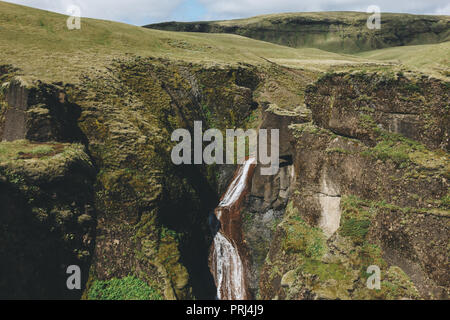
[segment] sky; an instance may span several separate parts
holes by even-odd
[[[446,0],[124,0],[17,0],[5,0],[9,2],[66,14],[68,8],[72,5],[78,6],[81,11],[81,16],[86,17],[118,21],[136,25],[140,25],[168,21],[191,21],[214,20],[242,18],[263,14],[289,12],[322,11],[366,11],[369,6],[374,5],[379,6],[382,12],[391,12],[425,14],[443,14],[450,15],[450,2]]]

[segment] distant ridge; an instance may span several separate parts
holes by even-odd
[[[448,41],[450,37],[450,16],[416,15],[409,14],[381,13],[381,30],[372,30],[367,27],[367,19],[370,15],[366,13],[356,12],[320,12],[318,13],[293,13],[265,15],[244,19],[217,21],[183,22],[168,22],[148,25],[144,27],[160,30],[211,33],[229,33],[278,44],[297,48],[304,47],[310,47],[340,53],[354,53],[378,49],[400,46],[410,45],[433,44]]]

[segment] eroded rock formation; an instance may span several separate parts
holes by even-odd
[[[27,152],[6,150],[13,157],[0,163],[2,238],[2,275],[0,288],[5,297],[74,297],[64,291],[64,267],[69,264],[82,264],[86,282],[84,298],[96,282],[135,275],[151,286],[157,296],[168,299],[213,298],[218,290],[208,267],[209,248],[214,239],[209,233],[208,217],[233,179],[234,166],[174,166],[170,159],[170,133],[177,128],[192,129],[193,120],[202,120],[205,128],[253,127],[280,129],[280,169],[275,176],[262,176],[258,165],[252,178],[247,180],[241,197],[216,211],[224,239],[223,246],[231,243],[241,259],[243,294],[230,295],[220,288],[224,296],[233,298],[292,299],[358,299],[447,298],[450,285],[448,274],[448,152],[449,144],[448,83],[430,78],[408,78],[387,72],[326,74],[317,81],[310,73],[272,65],[261,69],[251,66],[207,67],[155,59],[131,58],[114,62],[109,71],[83,78],[80,84],[73,86],[20,81],[10,69],[1,91],[0,130],[2,140],[15,140],[1,146],[26,148]],[[379,265],[382,275],[382,290],[371,290],[366,287],[367,269],[371,265]],[[38,282],[35,289],[27,291],[29,281],[46,267],[44,261],[52,261],[52,268],[43,273],[46,285]],[[13,293],[6,291],[12,281],[18,285]],[[30,238],[24,237],[24,230],[29,230]],[[314,83],[304,90],[307,80]]]
[[[442,82],[423,79],[414,82],[401,77],[388,79],[379,75],[334,75],[325,76],[307,90],[306,105],[311,109],[313,122],[291,125],[295,177],[292,196],[281,223],[277,227],[259,279],[259,296],[264,299],[280,298],[297,299],[444,298],[448,298],[449,278],[442,270],[448,269],[448,203],[445,199],[448,195],[448,123],[448,91]],[[378,265],[382,271],[382,290],[368,290],[365,283],[368,276],[365,271],[369,265]],[[413,114],[415,125],[410,127],[403,120],[409,114]],[[392,126],[393,116],[402,126]]]

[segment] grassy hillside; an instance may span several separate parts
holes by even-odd
[[[325,70],[331,66],[366,63],[365,58],[344,56],[315,49],[297,49],[280,46],[235,35],[219,34],[179,33],[147,29],[116,22],[82,18],[80,30],[68,30],[66,26],[67,16],[8,3],[0,2],[0,24],[2,39],[0,43],[0,64],[11,64],[21,69],[26,74],[44,80],[72,82],[77,80],[80,74],[95,68],[102,68],[108,65],[114,58],[126,56],[127,54],[165,58],[205,64],[205,65],[246,63],[257,64],[268,64],[268,60],[285,65],[316,70]]]
[[[375,50],[361,53],[359,56],[369,59],[379,60],[385,62],[400,63],[416,71],[420,71],[434,75],[438,77],[442,76],[446,77],[450,77],[450,42],[446,42],[438,44],[424,45],[409,46],[389,48],[379,50]]]
[[[297,48],[312,47],[334,52],[352,53],[396,46],[426,44],[437,43],[449,40],[450,16],[433,16],[387,13],[382,13],[381,30],[369,30],[366,25],[369,14],[356,12],[321,12],[319,13],[293,13],[265,15],[250,18],[225,21],[199,22],[190,22],[186,23],[172,22],[149,25],[147,27],[161,30],[207,32],[212,33],[233,33],[256,39]]]

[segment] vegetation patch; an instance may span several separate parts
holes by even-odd
[[[114,278],[110,280],[95,280],[89,290],[88,295],[88,299],[93,300],[162,300],[163,298],[159,291],[151,287],[145,282],[133,276],[130,275],[121,279]]]
[[[371,222],[368,220],[359,220],[354,218],[350,218],[344,220],[341,226],[341,233],[342,235],[351,237],[355,242],[362,242],[368,232]]]
[[[370,151],[370,155],[377,159],[384,161],[390,159],[401,166],[406,165],[409,161],[409,154],[412,150],[409,145],[404,144],[400,142],[396,142],[391,140],[386,140],[379,143]]]
[[[348,280],[351,275],[350,274],[345,266],[339,263],[325,263],[321,261],[315,260],[306,260],[304,264],[302,265],[301,269],[307,273],[317,275],[321,281],[326,281],[332,279],[338,281],[343,281]]]
[[[369,208],[367,209],[362,207],[363,201],[359,199],[354,196],[343,196],[341,202],[342,206],[342,210],[341,225],[339,229],[340,234],[344,236],[350,237],[355,243],[363,243],[365,240],[371,224],[371,218],[373,215],[373,208]]]
[[[343,154],[343,155],[347,154],[351,154],[352,152],[339,147],[334,147],[336,148],[332,148],[326,149],[326,152],[330,154],[333,153]]]
[[[378,129],[379,136],[377,145],[374,147],[362,152],[362,155],[370,157],[377,160],[385,161],[390,160],[397,164],[401,169],[412,164],[429,169],[439,169],[448,167],[448,156],[442,151],[430,151],[422,144],[416,141],[407,138],[399,134],[389,133]]]
[[[444,196],[441,199],[441,206],[445,208],[450,208],[450,193],[446,193],[448,194]]]
[[[327,249],[324,235],[321,229],[309,226],[298,214],[298,210],[293,207],[293,203],[291,201],[286,208],[286,212],[289,216],[288,220],[282,223],[282,225],[286,232],[286,238],[284,239],[283,246],[284,250],[289,253],[300,253],[309,258],[321,258]]]
[[[11,142],[0,142],[0,162],[22,159],[30,159],[34,158],[38,159],[44,157],[52,156],[57,154],[63,151],[69,144],[55,143],[47,142],[49,143],[38,143],[30,142],[26,140],[18,140]]]

